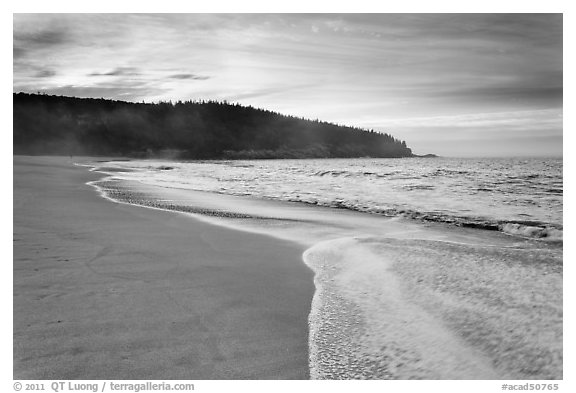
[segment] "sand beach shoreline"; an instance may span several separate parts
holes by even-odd
[[[72,165],[79,160],[66,157],[36,157],[14,156],[13,289],[14,364],[13,378],[21,379],[308,379],[308,316],[314,291],[313,274],[302,262],[303,246],[273,238],[211,225],[181,214],[110,202],[101,197],[86,183],[103,176]]]

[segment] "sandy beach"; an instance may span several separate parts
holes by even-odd
[[[14,379],[436,379],[563,379],[562,243],[509,236],[504,233],[380,216],[342,209],[172,187],[175,181],[204,181],[176,168],[190,164],[171,162],[167,171],[165,162],[143,161],[113,162],[87,158],[16,156],[14,164]],[[147,184],[155,176],[165,182]]]
[[[13,301],[14,379],[308,379],[308,316],[314,288],[312,271],[301,262],[304,246],[261,235],[211,225],[183,214],[114,203],[99,196],[86,182],[102,177],[72,164],[78,160],[65,157],[34,157],[14,156]]]

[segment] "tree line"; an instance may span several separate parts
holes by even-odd
[[[13,154],[80,155],[144,157],[164,157],[184,159],[310,158],[387,157],[409,157],[414,156],[406,143],[387,134],[315,120],[308,120],[242,105],[213,101],[187,101],[151,103],[136,103],[104,99],[82,98],[37,94],[13,93]]]

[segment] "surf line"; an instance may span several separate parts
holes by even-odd
[[[320,242],[305,251],[302,259],[315,272],[314,281],[316,288],[309,317],[309,364],[311,379],[498,379],[502,377],[493,367],[489,358],[476,349],[471,347],[443,324],[441,319],[430,314],[417,305],[410,302],[403,293],[406,289],[399,278],[390,269],[393,260],[384,254],[377,254],[357,238],[349,237]]]

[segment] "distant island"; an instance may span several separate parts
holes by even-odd
[[[147,103],[135,103],[103,99],[80,98],[39,94],[13,93],[13,154],[38,155],[75,155],[120,156],[147,158],[159,157],[185,159],[256,159],[279,158],[347,158],[364,157],[385,158],[416,157],[403,141],[396,139],[388,134],[315,120],[308,120],[242,105],[211,101],[199,101]]]

